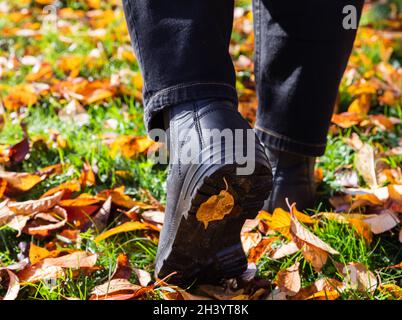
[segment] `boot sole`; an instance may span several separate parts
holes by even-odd
[[[184,181],[182,189],[187,191],[180,196],[176,210],[175,217],[179,216],[169,229],[170,240],[159,250],[157,260],[155,273],[160,279],[177,272],[169,278],[168,283],[180,285],[188,285],[196,281],[204,283],[216,283],[222,279],[235,277],[243,273],[247,267],[247,258],[242,247],[240,236],[240,232],[246,219],[253,219],[262,207],[271,190],[271,183],[272,177],[268,162],[264,154],[257,152],[254,174],[241,176],[236,174],[238,166],[234,164],[199,165],[189,170]],[[230,213],[219,220],[209,222],[206,229],[204,223],[196,218],[196,214],[200,206],[213,195],[217,195],[222,190],[226,190],[226,182],[228,187],[228,191],[234,198],[235,205]]]

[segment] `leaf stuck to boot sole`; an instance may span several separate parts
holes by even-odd
[[[228,191],[228,185],[224,177],[223,179],[226,185],[226,189],[221,191],[218,195],[211,196],[208,200],[201,204],[197,211],[196,216],[197,220],[203,222],[206,230],[210,221],[215,221],[222,220],[227,215],[231,212],[234,206],[234,199],[232,195]]]

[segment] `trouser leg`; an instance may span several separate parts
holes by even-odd
[[[144,87],[143,94],[145,110],[145,122],[148,128],[161,127],[161,111],[166,107],[187,101],[206,98],[222,98],[237,102],[237,96],[235,88],[235,75],[233,65],[228,50],[232,28],[234,0],[123,0],[124,11],[133,46],[144,78]]]
[[[328,128],[340,81],[344,71],[352,48],[356,33],[356,29],[345,29],[343,22],[347,14],[342,12],[345,6],[354,5],[359,20],[364,0],[306,0],[302,1],[286,0],[254,0],[255,46],[255,69],[259,106],[257,114],[256,128],[257,134],[265,145],[278,150],[309,156],[319,156],[324,153]]]

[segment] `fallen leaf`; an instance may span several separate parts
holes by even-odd
[[[154,207],[152,205],[148,205],[138,201],[133,200],[132,198],[124,193],[125,192],[125,188],[126,187],[122,186],[121,187],[110,190],[104,190],[97,194],[96,196],[98,199],[105,200],[110,196],[112,197],[112,202],[118,206],[130,209],[136,206],[144,210],[151,209]]]
[[[83,169],[80,176],[79,181],[82,187],[83,188],[85,188],[87,186],[94,186],[96,182],[95,174],[94,173],[91,165],[87,162],[85,162],[83,166]]]
[[[138,285],[130,283],[127,279],[113,279],[103,284],[98,286],[97,286],[91,291],[92,296],[91,296],[90,300],[114,300],[113,298],[117,295],[122,295],[120,298],[125,300],[126,299],[131,299],[135,297],[137,293],[139,293],[142,287]],[[119,301],[119,297],[117,297]]]
[[[109,196],[97,213],[94,214],[89,222],[84,228],[84,230],[89,228],[93,228],[94,229],[99,233],[100,233],[105,229],[106,229],[109,218],[111,212],[112,198]]]
[[[284,270],[279,271],[277,276],[278,280],[277,279],[277,284],[281,291],[286,293],[287,296],[293,296],[299,292],[301,288],[301,278],[299,272],[299,267],[300,263],[296,262],[295,264]]]
[[[358,151],[356,155],[355,162],[356,168],[367,184],[369,186],[372,188],[377,188],[378,186],[376,174],[375,169],[375,160],[374,149],[368,144],[364,144],[362,148]]]
[[[304,257],[314,268],[317,272],[320,271],[325,264],[328,257],[328,253],[333,254],[339,254],[336,250],[331,247],[316,236],[300,224],[300,222],[296,218],[292,211],[291,220],[291,233],[293,237],[293,240],[301,250]]]
[[[197,220],[204,224],[205,229],[207,229],[209,223],[213,221],[218,221],[224,219],[225,216],[231,213],[234,206],[234,199],[232,195],[228,191],[228,185],[225,179],[226,190],[221,190],[219,194],[211,196],[208,200],[201,204],[198,209],[196,215]]]
[[[4,193],[9,196],[17,195],[25,192],[30,190],[39,183],[43,181],[44,177],[36,174],[25,173],[9,172],[0,172],[0,178],[8,183]]]
[[[136,275],[141,286],[145,287],[150,283],[152,279],[151,280],[151,275],[147,271],[140,269],[134,268],[134,271]]]
[[[132,274],[133,269],[132,268],[129,261],[128,256],[122,253],[118,255],[115,269],[111,277],[111,279],[124,279],[129,280]]]
[[[386,294],[391,296],[394,299],[398,300],[402,300],[402,288],[394,284],[390,283],[388,284],[381,284],[378,288],[378,289],[382,294]]]
[[[367,267],[360,263],[348,263],[350,264],[344,265],[340,271],[344,278],[344,283],[347,287],[363,292],[369,292],[374,293],[375,290],[378,284],[377,278],[375,276],[371,271],[367,269]]]
[[[48,210],[52,208],[59,203],[63,195],[63,190],[53,195],[37,200],[31,200],[23,202],[10,202],[8,205],[9,209],[18,215],[28,215],[37,212],[43,212]]]
[[[19,280],[17,276],[10,270],[8,269],[0,268],[0,281],[2,278],[2,274],[7,274],[8,280],[8,288],[6,293],[2,300],[14,300],[17,298],[20,288]]]
[[[368,224],[370,226],[371,230],[374,234],[380,234],[384,232],[388,231],[392,229],[399,224],[399,219],[397,215],[392,211],[387,209],[384,209],[380,214],[370,218],[365,219],[364,222]]]
[[[258,245],[250,249],[248,257],[248,262],[251,263],[256,263],[265,255],[267,251],[271,249],[270,245],[275,241],[278,240],[278,237],[273,237],[269,238],[266,238],[259,242]]]
[[[111,236],[121,233],[133,231],[142,230],[152,229],[151,225],[143,223],[136,221],[131,221],[122,224],[114,228],[108,230],[104,232],[95,238],[95,242],[100,242]]]
[[[270,256],[271,259],[275,259],[277,260],[282,258],[296,253],[300,250],[296,244],[295,242],[291,241],[290,243],[284,244],[273,252]]]

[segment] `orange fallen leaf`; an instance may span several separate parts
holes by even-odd
[[[275,241],[279,239],[278,237],[270,237],[272,238],[267,238],[258,243],[258,245],[250,249],[248,257],[248,262],[251,263],[256,263],[271,249],[270,245]]]
[[[124,193],[125,192],[125,188],[126,187],[122,186],[121,187],[110,190],[104,190],[97,194],[96,197],[101,200],[105,201],[109,196],[112,197],[112,202],[118,206],[130,209],[137,206],[138,207],[142,209],[152,209],[153,207],[154,206],[143,203],[142,202],[133,200],[132,198]]]
[[[36,174],[25,173],[9,172],[0,172],[0,177],[2,180],[7,182],[6,190],[4,192],[6,195],[11,196],[20,194],[30,190],[38,184],[43,181],[44,177]]]
[[[80,176],[79,181],[83,189],[84,188],[87,186],[91,186],[95,185],[96,181],[95,175],[92,169],[92,166],[87,162],[85,162],[83,166],[83,169]]]
[[[27,85],[27,86],[22,85],[22,86],[15,86],[3,100],[4,105],[7,110],[12,111],[16,111],[22,107],[27,107],[35,104],[38,100],[37,94],[33,91],[31,87]]]
[[[361,114],[355,113],[344,112],[344,113],[337,114],[333,114],[332,118],[332,122],[342,128],[349,128],[360,123],[364,118]]]
[[[276,208],[273,213],[271,221],[267,222],[270,228],[279,232],[284,236],[290,240],[292,238],[290,233],[291,221],[291,217],[290,213],[280,208]],[[310,217],[300,212],[296,209],[294,209],[294,213],[297,219],[302,222],[308,224],[313,224],[317,221]]]
[[[111,144],[110,147],[111,148],[110,153],[111,157],[114,158],[119,154],[126,158],[131,158],[140,154],[147,152],[150,147],[156,143],[147,137],[140,137],[125,135],[118,136]]]
[[[207,229],[209,223],[213,221],[218,221],[224,219],[224,217],[232,212],[234,205],[234,199],[232,195],[228,191],[228,186],[226,180],[224,179],[226,186],[226,190],[221,190],[218,195],[213,195],[200,205],[197,211],[196,216],[197,220],[204,224],[205,229]]]
[[[114,228],[108,230],[104,232],[100,235],[95,238],[95,242],[99,242],[104,240],[109,237],[117,234],[127,232],[141,230],[153,229],[152,225],[151,225],[136,221],[131,221],[122,224]]]
[[[132,274],[133,269],[132,268],[129,261],[128,256],[122,253],[118,255],[115,269],[111,277],[111,279],[124,279],[129,280]]]
[[[64,191],[62,199],[69,199],[74,192],[77,192],[81,190],[81,187],[79,182],[75,181],[71,181],[63,183],[62,184],[49,190],[42,195],[41,198],[47,197],[52,195],[60,191]]]

